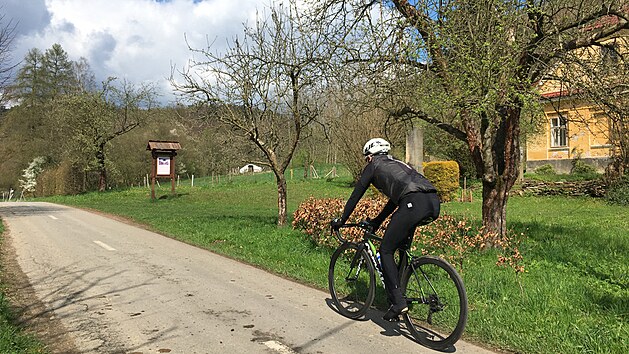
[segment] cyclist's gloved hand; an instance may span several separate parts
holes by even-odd
[[[364,221],[372,228],[372,232],[374,232],[375,233],[381,225],[381,223],[374,219],[375,220],[368,218]]]
[[[340,218],[336,218],[332,220],[330,224],[332,229],[337,232],[344,223]]]

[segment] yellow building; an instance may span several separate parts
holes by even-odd
[[[526,167],[528,171],[534,171],[537,167],[547,164],[551,164],[557,173],[569,173],[572,166],[572,160],[578,158],[602,172],[609,162],[612,146],[609,137],[609,118],[596,107],[589,103],[570,96],[566,92],[558,91],[550,91],[542,94],[544,101],[543,106],[545,122],[545,126],[542,133],[528,138],[526,144]]]
[[[613,147],[610,137],[610,128],[612,121],[598,106],[584,100],[572,92],[565,82],[554,80],[547,80],[538,84],[541,93],[544,118],[544,126],[540,133],[526,138],[526,171],[533,171],[541,165],[550,164],[558,173],[569,173],[574,159],[580,159],[602,172],[609,163]],[[624,31],[614,38],[608,38],[603,46],[592,47],[575,52],[575,56],[584,61],[600,67],[604,70],[620,63],[620,52],[627,53],[628,33]],[[555,77],[567,77],[579,71],[568,65],[558,65],[555,70]],[[618,23],[618,17],[610,16],[591,28]],[[624,74],[613,76],[618,80],[625,80],[628,76]]]

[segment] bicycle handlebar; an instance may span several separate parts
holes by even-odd
[[[341,234],[340,231],[341,228],[349,228],[356,227],[362,229],[364,232],[363,238],[366,238],[378,241],[382,241],[382,238],[378,236],[373,232],[373,228],[371,224],[366,221],[362,221],[358,223],[347,223],[341,226],[336,230],[332,229],[332,232],[338,240],[342,243],[348,242],[348,240],[344,239]]]

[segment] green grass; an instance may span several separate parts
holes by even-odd
[[[21,329],[14,325],[13,322],[14,318],[11,312],[9,302],[4,293],[5,284],[0,283],[0,353],[44,353],[43,346],[35,338],[22,332]],[[4,227],[0,219],[0,244],[3,240],[2,235],[4,232]],[[0,273],[4,270],[0,269]]]
[[[499,348],[525,353],[625,353],[629,345],[629,217],[629,208],[608,206],[602,201],[580,198],[550,197],[511,197],[507,213],[510,227],[527,235],[520,249],[524,252],[526,272],[517,277],[511,269],[496,267],[496,254],[489,252],[475,255],[465,263],[463,275],[469,296],[471,310],[465,338]],[[276,189],[272,174],[263,174],[222,180],[219,184],[208,179],[195,180],[195,187],[180,185],[177,197],[167,197],[169,191],[164,185],[157,195],[164,198],[151,203],[148,190],[139,188],[103,193],[91,193],[77,196],[48,198],[49,201],[95,209],[130,218],[164,234],[247,262],[322,289],[327,289],[327,270],[331,250],[314,246],[303,234],[288,227],[276,228]],[[348,176],[333,180],[304,180],[296,175],[288,184],[289,212],[293,212],[301,201],[308,197],[348,197],[351,192]],[[478,223],[480,218],[480,199],[472,203],[448,203],[442,207],[447,213],[467,217]]]
[[[522,247],[525,258],[526,272],[520,278],[524,291],[513,285],[517,281],[513,274],[471,260],[465,276],[469,295],[475,308],[470,320],[470,330],[482,340],[510,350],[532,353],[624,353],[629,346],[629,234],[629,208],[607,206],[603,201],[583,198],[543,197],[511,197],[507,213],[510,227],[527,235]],[[480,213],[480,205],[453,203],[445,206],[448,211],[470,215]]]

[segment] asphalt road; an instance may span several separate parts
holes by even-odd
[[[329,293],[298,284],[256,268],[130,225],[93,213],[48,203],[0,203],[0,216],[7,223],[19,265],[30,281],[38,297],[57,319],[61,321],[82,353],[357,353],[430,353],[434,352],[414,342],[401,325],[384,322],[379,311],[370,311],[366,321],[350,320],[336,313],[330,306]],[[470,353],[484,353],[489,351],[461,341],[449,352]]]

